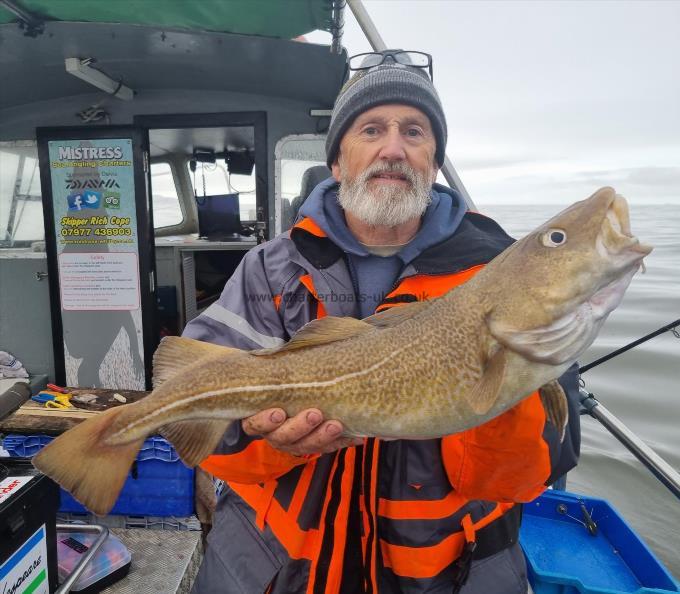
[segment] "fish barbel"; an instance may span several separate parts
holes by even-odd
[[[348,435],[399,438],[436,438],[485,423],[540,388],[548,419],[563,431],[567,420],[566,396],[556,380],[593,341],[606,317],[619,304],[630,281],[652,249],[631,235],[627,203],[610,188],[603,188],[586,200],[577,202],[505,250],[466,283],[433,300],[400,306],[362,320],[327,317],[310,322],[280,348],[248,352],[177,337],[164,338],[154,356],[154,391],[146,398],[133,404],[116,407],[65,432],[33,458],[34,465],[65,488],[91,510],[102,515],[112,508],[138,450],[148,435],[159,432],[170,441],[186,465],[195,466],[213,452],[230,423],[267,408],[281,407],[290,417],[311,406],[321,410],[325,419],[340,419]]]

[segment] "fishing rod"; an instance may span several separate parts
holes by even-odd
[[[679,319],[641,338],[634,341],[629,344],[614,351],[586,365],[579,368],[579,373],[582,374],[594,367],[611,359],[669,330],[678,338],[680,338],[680,333],[675,329],[680,323],[680,319]]]
[[[606,429],[623,445],[663,484],[678,498],[680,498],[680,474],[611,412],[591,393],[581,388],[580,393],[580,401],[583,413],[587,413],[595,419]],[[582,373],[623,353],[669,330],[680,339],[680,333],[675,329],[680,323],[680,318],[671,323],[602,357],[591,363],[580,368],[578,373]]]
[[[580,388],[580,399],[583,410],[599,422],[647,468],[661,482],[680,500],[680,474],[667,462],[643,441],[619,419],[597,400],[593,394]]]

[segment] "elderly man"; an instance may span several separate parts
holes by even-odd
[[[281,409],[263,411],[233,427],[217,451],[201,467],[226,481],[194,593],[391,593],[403,592],[526,593],[526,567],[517,541],[522,502],[535,498],[549,483],[575,465],[578,447],[578,415],[572,398],[572,419],[563,442],[546,418],[539,396],[535,393],[510,410],[480,427],[434,440],[388,441],[344,438],[341,423],[312,408],[289,419]],[[512,242],[496,222],[467,210],[457,191],[433,184],[444,157],[447,129],[441,104],[426,70],[432,60],[424,54],[393,51],[371,54],[338,94],[327,138],[327,160],[334,176],[319,184],[305,202],[292,230],[250,251],[224,289],[220,300],[186,327],[185,336],[246,349],[281,345],[308,321],[327,315],[363,317],[404,303],[435,297],[461,284]],[[573,373],[561,379],[567,393],[574,395],[578,384]]]

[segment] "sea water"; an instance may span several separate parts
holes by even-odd
[[[672,466],[680,472],[680,340],[670,331],[582,374],[586,389],[591,392],[614,414]],[[617,508],[676,577],[680,580],[680,501],[657,480],[648,470],[594,419],[583,415],[581,459],[578,467],[567,475],[567,490],[607,499]],[[631,230],[642,242],[654,245],[654,250],[645,260],[646,272],[635,276],[621,304],[609,317],[594,343],[582,357],[581,364],[586,364],[680,318],[680,205],[634,205],[630,206]],[[495,219],[513,236],[519,238],[560,211],[567,205],[479,205],[477,210]]]

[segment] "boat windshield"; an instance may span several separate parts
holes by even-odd
[[[28,247],[32,242],[42,240],[44,236],[40,180],[38,165],[37,147],[35,141],[13,141],[11,142],[0,142],[0,210],[0,248]]]

